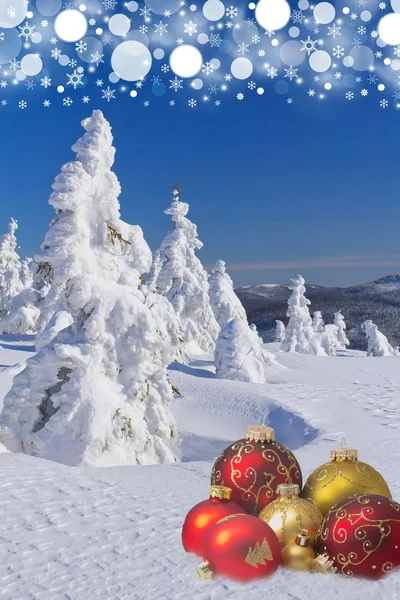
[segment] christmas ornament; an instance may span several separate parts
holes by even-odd
[[[212,527],[222,518],[235,513],[246,514],[244,509],[234,502],[230,500],[231,496],[231,489],[223,486],[211,486],[209,494],[209,499],[202,501],[191,509],[187,515],[182,528],[182,542],[186,552],[192,552],[202,557],[202,550],[205,536]]]
[[[226,485],[232,489],[232,499],[242,506],[249,513],[257,514],[268,504],[276,498],[276,488],[281,483],[296,483],[301,486],[302,478],[300,467],[293,453],[285,446],[274,439],[274,429],[263,425],[256,425],[248,428],[244,439],[240,439],[225,449],[217,459],[213,467],[211,481],[212,485]]]
[[[310,539],[307,529],[301,529],[300,533],[296,537],[295,542],[289,543],[282,549],[281,556],[281,561],[284,566],[293,570],[310,571],[312,563],[315,558],[316,554],[314,550],[310,545]]]
[[[323,522],[317,541],[319,551],[328,554],[339,573],[349,576],[361,576],[376,579],[400,566],[400,505],[382,495],[369,494],[345,499],[330,509]]]
[[[337,568],[334,566],[333,562],[325,552],[324,554],[320,554],[312,561],[311,570],[312,572],[316,572],[324,574],[333,574],[337,572]]]
[[[331,462],[322,465],[309,476],[302,492],[302,496],[313,501],[319,508],[323,515],[327,514],[330,508],[345,499],[356,494],[380,494],[391,499],[391,493],[383,477],[371,466],[358,460],[357,449],[346,449],[344,440],[342,438],[342,448],[331,451]]]
[[[225,576],[237,581],[245,582],[255,579],[268,576],[275,572],[280,562],[280,546],[275,534],[271,528],[255,516],[238,514],[229,516],[221,520],[208,532],[203,545],[203,556],[206,562],[201,565],[199,575],[203,579],[208,577]]]
[[[280,484],[277,489],[278,497],[261,511],[259,518],[270,525],[275,532],[282,548],[288,544],[295,542],[296,537],[300,528],[307,529],[310,540],[310,545],[315,547],[318,530],[323,520],[323,516],[317,507],[310,501],[299,497],[300,487],[296,484]]]

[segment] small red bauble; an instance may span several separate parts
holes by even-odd
[[[218,521],[227,516],[237,513],[245,514],[245,510],[241,508],[238,504],[230,500],[231,492],[229,488],[222,486],[212,486],[210,489],[210,498],[199,503],[190,510],[186,517],[182,530],[182,542],[185,550],[196,554],[202,557],[202,552],[204,540],[206,535],[209,531]]]
[[[238,514],[240,515],[232,515],[221,520],[210,530],[205,539],[203,549],[203,557],[207,563],[201,567],[203,578],[207,570],[213,576],[224,576],[240,582],[246,582],[273,574],[278,568],[280,561],[280,544],[274,531],[265,523],[255,516]]]
[[[213,467],[211,485],[224,485],[232,488],[232,499],[243,507],[250,514],[259,514],[263,508],[277,498],[277,485],[292,483],[302,487],[302,476],[300,467],[293,453],[285,446],[274,439],[274,429],[264,426],[252,426],[247,429],[245,438],[237,441],[225,449],[217,459]]]
[[[319,552],[326,553],[333,562],[339,573],[349,576],[358,576],[376,579],[391,571],[400,565],[400,505],[384,496],[372,494],[358,496],[353,496],[338,503],[330,509],[321,526],[320,533],[317,541]]]

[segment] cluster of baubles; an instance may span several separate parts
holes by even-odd
[[[301,469],[293,453],[283,444],[275,440],[273,429],[264,425],[248,427],[245,437],[226,448],[216,460],[212,470],[210,497],[193,507],[186,516],[182,531],[182,540],[185,551],[197,554],[204,560],[197,571],[199,579],[213,579],[220,576],[243,582],[272,575],[280,566],[294,570],[334,573],[376,579],[400,566],[400,505],[392,500],[389,488],[381,475],[369,465],[358,460],[357,450],[343,448],[331,450],[331,461],[321,466],[310,475],[303,489]]]

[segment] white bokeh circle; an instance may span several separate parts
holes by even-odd
[[[248,59],[244,57],[240,57],[232,61],[231,67],[231,72],[233,76],[237,79],[242,80],[246,79],[250,77],[253,71],[253,67],[252,62]]]
[[[290,5],[284,0],[260,0],[256,6],[255,15],[257,22],[266,30],[276,31],[282,29],[289,21],[291,13]]]
[[[130,19],[126,15],[120,14],[115,14],[109,19],[108,24],[109,29],[111,33],[117,36],[122,36],[126,35],[129,31],[131,26]]]
[[[170,56],[170,67],[175,74],[180,77],[186,78],[195,76],[201,69],[203,60],[200,51],[194,46],[187,44],[183,44],[183,45],[176,47],[172,52]]]
[[[88,24],[85,16],[80,11],[72,9],[67,9],[58,14],[55,20],[54,25],[55,32],[60,39],[66,42],[75,42],[81,39],[86,33]]]
[[[330,23],[334,20],[336,13],[334,6],[328,2],[319,2],[314,8],[313,14],[314,18],[318,23],[322,24],[326,24]]]
[[[34,76],[40,73],[43,67],[43,63],[41,59],[38,55],[34,54],[27,54],[22,58],[21,63],[21,70],[28,76]]]
[[[378,25],[378,32],[381,39],[387,44],[392,45],[396,45],[400,44],[400,13],[391,13],[384,16],[380,21]]]
[[[331,57],[327,51],[321,50],[317,50],[310,55],[309,60],[309,64],[313,71],[321,73],[326,71],[330,68],[331,64]]]
[[[118,45],[114,50],[111,57],[111,64],[114,72],[122,79],[126,81],[136,81],[144,78],[150,70],[152,63],[152,57],[150,52],[146,46],[140,42],[133,40],[128,40]]]
[[[202,11],[203,9],[203,14],[206,19],[210,21],[217,21],[221,19],[225,14],[225,7],[223,3],[219,0],[207,0],[204,5]]]

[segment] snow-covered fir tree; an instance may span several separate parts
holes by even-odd
[[[322,332],[324,328],[325,324],[320,311],[316,311],[313,313],[312,326],[314,331],[318,332]]]
[[[397,354],[396,350],[391,346],[386,336],[381,332],[379,330],[376,324],[373,323],[372,320],[367,320],[362,324],[362,328],[365,332],[367,337],[368,345],[367,352],[367,356],[372,356],[376,357],[385,356],[392,356]]]
[[[336,325],[332,324],[327,324],[318,334],[321,345],[323,349],[328,356],[336,356],[336,350],[339,346],[338,337],[338,329]]]
[[[218,378],[260,383],[265,383],[264,358],[260,341],[256,329],[250,327],[245,320],[238,318],[232,320],[222,328],[217,340],[214,359],[216,369],[216,373]]]
[[[346,348],[350,343],[346,335],[346,324],[343,316],[340,310],[334,314],[334,323],[338,330],[338,348]]]
[[[33,282],[34,280],[32,267],[33,265],[33,259],[29,257],[25,257],[21,264],[20,278],[22,283],[25,288],[29,288],[33,286]]]
[[[304,278],[299,274],[291,278],[291,284],[288,286],[292,293],[288,300],[288,310],[287,314],[289,321],[286,330],[285,338],[281,345],[281,350],[285,352],[295,352],[309,354],[319,354],[324,355],[325,353],[321,346],[317,333],[313,330],[311,318],[308,307],[311,303],[305,296],[306,291]]]
[[[208,294],[209,290],[208,275],[194,251],[204,246],[197,236],[197,227],[186,217],[189,207],[187,203],[180,201],[178,186],[173,189],[173,200],[171,206],[164,212],[172,217],[173,228],[164,239],[155,257],[155,261],[161,261],[161,265],[153,269],[153,273],[159,273],[152,280],[152,284],[162,294],[166,296],[171,303],[179,317],[183,328],[183,338],[186,344],[194,344],[199,349],[205,352],[214,352],[215,344],[220,328],[214,316]]]
[[[0,439],[10,451],[26,453],[71,465],[150,464],[160,462],[173,462],[176,458],[176,426],[169,407],[173,392],[166,371],[172,349],[157,332],[156,323],[141,291],[140,275],[151,268],[151,253],[140,228],[126,224],[120,218],[118,197],[121,186],[111,169],[114,159],[111,129],[100,110],[81,122],[86,132],[72,147],[77,160],[65,164],[54,182],[50,202],[58,214],[45,238],[38,260],[52,280],[51,288],[44,301],[52,331],[39,352],[27,362],[26,368],[15,377],[12,388],[5,398],[0,420]]]
[[[284,323],[280,320],[276,320],[276,327],[275,342],[280,343],[281,343],[285,340],[286,331]]]
[[[11,307],[12,299],[25,287],[20,277],[21,273],[21,263],[19,255],[16,251],[17,247],[17,241],[15,233],[18,227],[17,221],[11,218],[9,225],[8,232],[0,238],[0,317],[7,315]]]
[[[214,268],[211,272],[209,280],[210,289],[209,293],[211,306],[213,310],[216,320],[222,329],[227,323],[236,318],[244,320],[247,322],[247,318],[245,310],[234,291],[232,279],[226,271],[226,266],[224,261],[218,260],[215,264]]]

